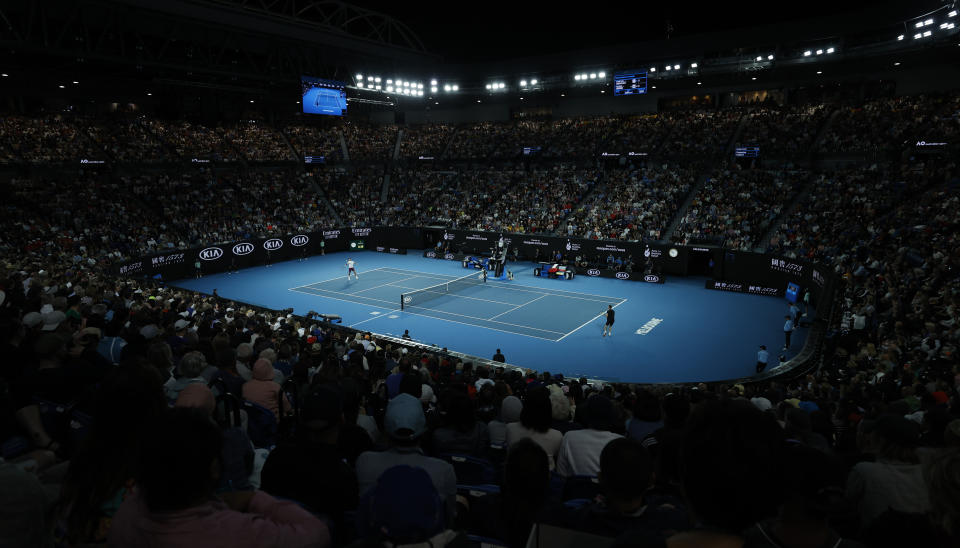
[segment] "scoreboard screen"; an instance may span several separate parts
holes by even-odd
[[[647,94],[647,72],[623,72],[614,74],[614,96],[641,94]]]
[[[342,82],[305,76],[301,76],[302,108],[304,113],[338,116],[344,116],[347,112],[347,102],[345,89],[346,85]]]
[[[735,147],[735,157],[752,158],[759,157],[759,152],[760,150],[759,146],[747,146],[743,147]]]

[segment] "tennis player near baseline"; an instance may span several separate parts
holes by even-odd
[[[607,318],[605,324],[603,328],[603,335],[604,337],[608,335],[612,336],[612,329],[614,324],[615,312],[612,305],[608,305],[608,308],[605,313]]]
[[[346,265],[348,269],[348,281],[350,280],[351,274],[356,277],[357,280],[359,280],[359,276],[355,268],[355,263],[351,258],[347,258]]]

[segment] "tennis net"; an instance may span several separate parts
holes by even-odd
[[[422,303],[454,293],[470,287],[480,286],[486,283],[482,273],[475,273],[460,278],[425,288],[401,294],[401,310],[409,307],[420,306]]]

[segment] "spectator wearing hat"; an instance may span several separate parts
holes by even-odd
[[[519,421],[522,412],[523,404],[521,400],[515,396],[511,395],[503,399],[500,406],[500,411],[498,419],[492,420],[487,424],[491,447],[502,448],[506,447],[506,427],[511,423]]]
[[[218,498],[215,494],[222,443],[222,436],[218,428],[203,414],[191,409],[176,409],[168,412],[146,438],[137,469],[137,490],[123,502],[113,520],[108,539],[109,546],[144,546],[165,547],[218,545],[240,547],[330,546],[330,533],[325,523],[293,502],[280,501],[263,491],[239,491],[224,493]]]
[[[382,452],[367,451],[357,458],[356,469],[360,495],[364,494],[374,487],[383,472],[396,465],[407,465],[423,468],[429,475],[439,495],[444,499],[447,510],[447,519],[452,519],[455,514],[456,500],[456,476],[452,465],[445,461],[431,457],[425,456],[419,445],[422,437],[426,430],[426,420],[421,403],[417,398],[408,394],[399,394],[388,402],[384,418],[384,428],[390,442],[390,448]]]
[[[877,453],[875,462],[862,462],[855,465],[848,477],[846,491],[848,498],[858,504],[862,528],[869,528],[874,520],[889,509],[905,513],[926,513],[930,508],[929,494],[923,478],[922,468],[916,450],[920,437],[919,425],[900,415],[884,415],[877,419],[875,429],[872,434]]]
[[[558,474],[564,477],[578,476],[597,476],[600,469],[600,454],[609,441],[623,437],[614,431],[618,429],[618,420],[615,409],[611,401],[602,395],[596,395],[589,398],[585,405],[584,417],[587,429],[568,431],[563,437],[557,459],[556,470]],[[620,423],[620,430],[624,426]]]
[[[291,407],[285,393],[283,393],[279,384],[274,381],[274,369],[268,359],[260,358],[255,362],[253,370],[253,379],[243,384],[242,395],[244,399],[255,403],[273,412],[279,422],[280,403],[282,398],[283,409],[289,411]]]
[[[356,475],[351,467],[345,463],[338,449],[338,438],[344,424],[343,399],[340,388],[334,384],[325,384],[317,387],[305,396],[301,404],[299,427],[296,432],[296,439],[282,443],[271,452],[264,465],[261,474],[261,489],[275,496],[294,500],[304,505],[312,511],[330,517],[335,525],[334,531],[345,531],[349,525],[344,518],[344,512],[355,509],[358,501],[358,488]]]

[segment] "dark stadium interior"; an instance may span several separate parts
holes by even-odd
[[[867,548],[960,546],[960,31],[957,1],[692,4],[603,2],[581,5],[495,2],[470,6],[327,0],[53,0],[0,5],[0,547],[171,546],[563,546]],[[764,346],[744,327],[749,359],[711,354],[697,330],[735,331],[770,302],[777,315],[765,326],[778,339]],[[266,283],[313,279],[322,266],[339,281],[292,284],[335,298],[319,310],[259,300]],[[662,384],[617,382],[581,373],[641,367],[670,370],[681,357],[704,374],[690,382]],[[439,309],[458,297],[484,301],[480,320],[421,334],[416,307]],[[680,290],[660,298],[684,316],[633,317],[618,288]],[[542,342],[579,348],[542,364],[511,347],[505,333],[552,333]],[[489,326],[546,297],[588,300],[585,323],[560,299],[502,333]],[[743,361],[744,375],[710,374],[730,359]],[[650,364],[634,348],[667,345]],[[509,288],[548,289],[514,301]],[[384,313],[359,308],[381,294]],[[627,357],[591,349],[622,344]],[[384,317],[408,332],[380,330]],[[463,340],[482,343],[483,352],[467,352]],[[481,292],[490,287],[507,288],[493,300]],[[363,268],[384,256],[376,277]]]

